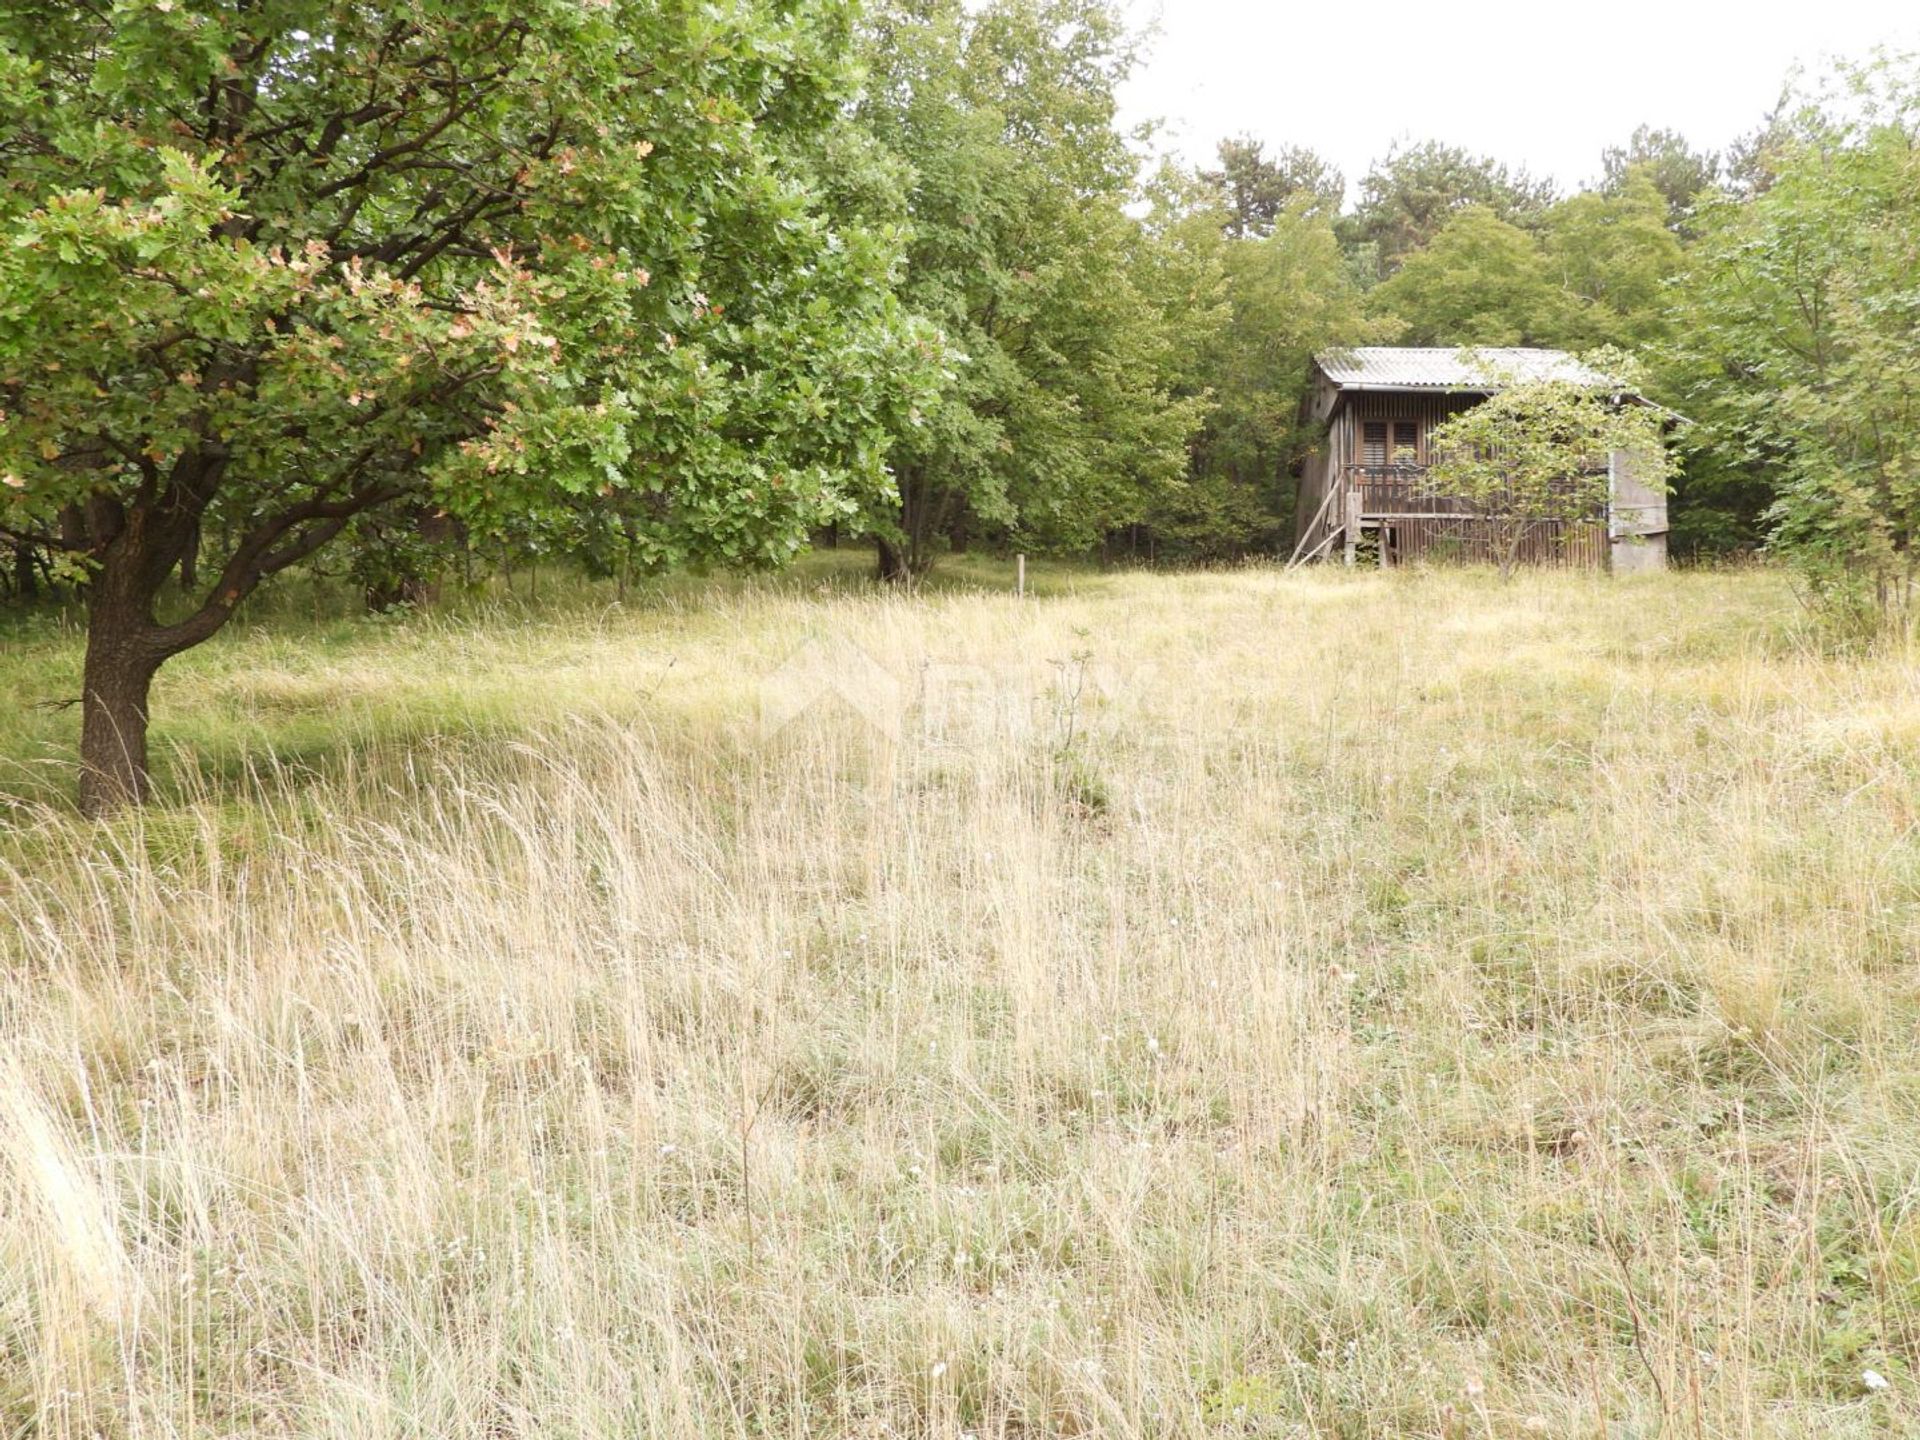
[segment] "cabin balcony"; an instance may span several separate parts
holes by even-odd
[[[1410,462],[1388,464],[1350,464],[1344,468],[1344,485],[1359,500],[1359,514],[1368,518],[1469,516],[1477,513],[1476,507],[1467,501],[1434,488],[1427,465]],[[1607,471],[1605,462],[1595,462],[1579,478],[1566,481],[1569,492]],[[1605,500],[1596,500],[1591,520],[1604,520],[1606,511]]]
[[[1412,461],[1388,464],[1348,464],[1344,470],[1344,481],[1348,492],[1359,497],[1359,510],[1363,516],[1448,515],[1472,513],[1466,502],[1432,489],[1427,466]]]
[[[1357,563],[1364,552],[1383,567],[1434,556],[1483,563],[1516,559],[1529,564],[1605,566],[1610,528],[1604,499],[1587,517],[1556,516],[1495,518],[1507,507],[1484,507],[1436,488],[1428,467],[1410,460],[1387,464],[1348,464],[1334,467],[1329,488],[1297,546],[1293,563],[1327,554],[1343,554],[1347,564]],[[1519,524],[1517,540],[1511,527]]]

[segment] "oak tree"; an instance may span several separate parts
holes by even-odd
[[[97,813],[146,795],[149,686],[165,660],[215,635],[253,591],[382,506],[452,512],[477,534],[595,498],[623,496],[642,559],[766,563],[792,554],[811,526],[854,511],[887,486],[882,457],[889,414],[922,361],[889,293],[899,243],[885,228],[829,215],[819,178],[845,125],[852,20],[837,0],[252,0],[16,0],[0,16],[0,538],[59,554],[87,588],[82,738],[82,804]],[[168,581],[190,558],[198,589],[182,594]]]

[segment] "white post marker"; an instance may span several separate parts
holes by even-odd
[[[1026,569],[1026,558],[1024,553],[1017,555],[1017,595],[1023,598],[1025,593]]]

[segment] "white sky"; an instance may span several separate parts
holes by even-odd
[[[1697,146],[1719,149],[1760,122],[1797,62],[1817,72],[1829,56],[1863,58],[1877,45],[1920,49],[1920,4],[1913,0],[1615,0],[1575,5],[1559,0],[1479,0],[1466,4],[1385,0],[1123,0],[1135,28],[1158,22],[1143,64],[1122,94],[1122,121],[1165,120],[1160,146],[1194,162],[1209,161],[1218,138],[1245,132],[1275,145],[1303,144],[1335,162],[1347,176],[1350,200],[1360,175],[1396,139],[1440,139],[1553,178],[1565,189],[1599,174],[1601,149],[1625,140],[1640,122],[1681,130]]]

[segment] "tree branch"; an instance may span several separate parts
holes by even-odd
[[[155,628],[147,638],[162,655],[172,655],[207,640],[223,626],[241,602],[267,577],[307,557],[338,534],[354,516],[404,496],[411,487],[389,483],[369,487],[339,500],[314,499],[292,506],[256,527],[239,545],[220,575],[211,595],[194,614],[175,624]]]
[[[42,549],[67,553],[86,553],[91,547],[83,543],[75,543],[44,531],[24,530],[8,525],[0,525],[0,537],[15,543],[22,543]]]

